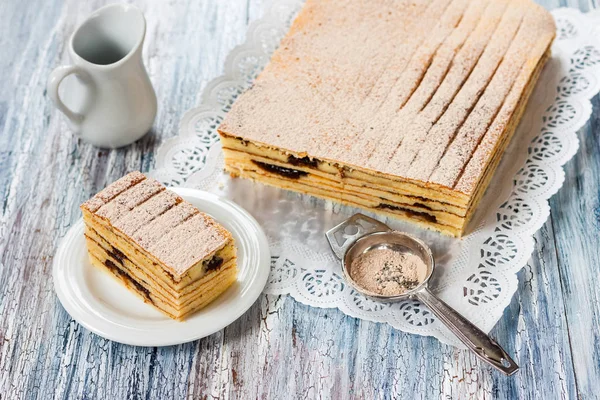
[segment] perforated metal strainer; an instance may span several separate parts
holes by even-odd
[[[520,368],[495,341],[430,291],[428,287],[429,281],[435,270],[435,261],[431,249],[422,241],[406,233],[393,230],[386,225],[374,219],[361,214],[355,215],[328,231],[326,236],[333,251],[341,262],[344,278],[356,291],[374,300],[385,302],[395,302],[413,298],[417,299],[427,306],[438,319],[445,325],[472,351],[482,360],[509,376],[513,374]],[[353,261],[372,250],[388,249],[406,254],[410,253],[419,257],[427,267],[427,272],[424,279],[416,286],[405,292],[387,296],[371,292],[362,287],[352,279],[352,269]],[[346,240],[347,235],[355,235],[359,238],[353,240]]]

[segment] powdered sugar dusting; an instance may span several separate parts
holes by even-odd
[[[132,236],[142,226],[147,224],[166,211],[175,205],[183,201],[183,199],[174,193],[168,190],[164,190],[151,198],[139,206],[132,209],[130,212],[126,213],[119,218],[115,218],[111,220],[112,224],[126,234]]]
[[[202,213],[198,213],[175,228],[164,235],[160,240],[149,246],[148,251],[155,255],[159,259],[174,270],[176,274],[181,275],[194,265],[225,245],[231,238],[230,234],[222,228],[220,230],[215,221],[207,215]]]
[[[161,191],[165,190],[165,187],[154,179],[148,178],[138,184],[125,191],[108,202],[97,210],[94,214],[112,221],[120,219],[124,214],[128,213],[135,207],[139,205]]]
[[[448,73],[452,65],[456,66],[458,59],[459,51],[471,33],[481,20],[482,14],[488,4],[488,0],[484,0],[470,3],[459,24],[446,39],[443,44],[436,52],[430,66],[415,92],[410,98],[407,104],[403,107],[393,116],[393,120],[388,122],[390,129],[381,128],[379,138],[367,151],[370,156],[367,165],[371,168],[375,168],[379,165],[383,165],[389,161],[404,138],[403,134],[411,135],[412,130],[400,131],[392,127],[409,125],[415,117],[428,103]]]
[[[466,162],[466,166],[460,176],[450,176],[451,179],[456,180],[454,186],[458,191],[471,194],[475,192],[482,173],[488,166],[494,154],[494,151],[503,138],[503,134],[507,127],[507,123],[512,115],[519,106],[519,101],[523,92],[528,89],[532,90],[532,88],[528,88],[530,77],[538,66],[529,60],[523,67],[504,103],[498,114],[476,148],[471,158]],[[547,50],[543,41],[538,41],[530,51],[530,58],[543,57]],[[440,181],[445,178],[439,177]]]
[[[457,186],[458,178],[471,159],[496,115],[510,118],[513,112],[498,112],[515,104],[506,105],[508,94],[512,92],[523,64],[536,65],[543,55],[530,51],[533,46],[548,48],[555,30],[551,15],[529,0],[464,0],[421,2],[394,4],[382,0],[308,1],[290,31],[253,87],[239,98],[219,129],[222,133],[298,154],[425,183],[433,183],[459,191],[464,185]],[[473,182],[479,182],[485,170],[486,161],[468,167]]]
[[[524,19],[523,25],[513,42],[510,48],[481,98],[447,149],[429,180],[448,187],[454,187],[458,177],[496,116],[500,115],[502,121],[507,121],[510,116],[498,114],[503,104],[514,111],[516,104],[506,98],[513,87],[522,89],[517,92],[522,94],[524,86],[514,84],[527,60],[533,52],[537,58],[542,56],[547,48],[540,46],[535,47],[537,43],[548,43],[554,34],[546,24],[536,24],[536,18],[532,19],[533,13],[529,13]],[[527,76],[531,75],[536,65],[530,62],[530,68],[525,69]],[[540,41],[540,37],[546,39]],[[479,166],[480,171],[483,166]]]
[[[147,178],[139,171],[128,175],[109,186],[82,206],[107,220],[116,229],[128,236],[144,250],[151,254],[176,276],[182,276],[193,266],[219,249],[231,240],[231,234],[209,216],[203,213],[152,178]]]
[[[409,253],[405,253],[386,248],[374,249],[360,255],[352,262],[350,274],[353,281],[361,287],[370,292],[381,295],[390,296],[398,295],[408,291],[416,287],[426,278],[428,271],[426,264],[416,255]]]
[[[407,170],[401,171],[405,176],[427,182],[432,171],[465,121],[470,118],[477,124],[485,125],[485,121],[477,113],[476,105],[478,101],[488,102],[490,96],[503,100],[502,93],[486,92],[486,88],[495,75],[497,69],[501,62],[506,63],[507,52],[512,45],[519,46],[518,42],[513,40],[518,29],[527,30],[526,26],[521,24],[524,8],[518,6],[508,10],[502,22],[497,29],[465,83],[460,89],[446,110],[426,134],[424,141],[419,146],[415,158],[411,161]],[[462,166],[454,167],[459,171]],[[512,66],[512,60],[507,63]],[[517,71],[521,66],[517,64]]]
[[[148,249],[169,231],[179,225],[192,216],[200,212],[198,209],[192,205],[186,202],[183,202],[173,207],[147,224],[143,226],[132,235],[132,238],[143,248]]]
[[[82,204],[82,208],[86,208],[91,212],[96,212],[101,207],[121,193],[147,178],[137,170],[126,175],[113,183]]]

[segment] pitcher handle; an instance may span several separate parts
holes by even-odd
[[[76,74],[89,81],[89,75],[82,68],[72,65],[70,66],[61,66],[54,69],[50,75],[47,86],[47,90],[52,100],[56,106],[73,124],[77,126],[81,124],[84,117],[83,115],[72,110],[66,106],[60,98],[59,93],[59,87],[62,81],[70,74]]]

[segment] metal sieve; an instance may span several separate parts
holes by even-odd
[[[431,249],[422,241],[406,233],[393,230],[386,225],[374,219],[361,214],[356,214],[328,231],[326,237],[334,253],[341,262],[344,278],[356,291],[374,300],[385,302],[394,302],[410,299],[417,299],[427,306],[436,317],[455,334],[461,342],[481,359],[507,375],[511,375],[517,371],[519,367],[495,341],[429,290],[428,283],[435,270],[435,261]],[[403,293],[390,296],[381,295],[364,289],[351,278],[353,261],[358,257],[371,251],[384,248],[403,253],[410,253],[416,255],[424,262],[428,269],[424,280],[415,287]]]

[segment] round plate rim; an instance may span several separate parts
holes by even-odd
[[[175,345],[190,342],[214,334],[240,318],[256,301],[266,285],[270,270],[269,265],[271,256],[267,238],[262,228],[253,216],[235,202],[212,193],[192,188],[168,188],[183,197],[194,197],[237,212],[255,228],[258,245],[258,256],[259,264],[256,268],[256,277],[249,289],[248,299],[245,304],[220,323],[214,325],[213,329],[205,330],[201,333],[189,333],[178,338],[168,339],[153,339],[151,335],[144,335],[138,340],[132,340],[123,332],[110,332],[98,327],[93,321],[96,317],[86,315],[86,311],[72,301],[77,297],[73,292],[78,288],[64,288],[64,279],[59,279],[61,270],[60,262],[67,257],[70,249],[69,244],[83,224],[83,219],[79,218],[69,229],[61,240],[54,257],[52,270],[53,284],[55,292],[62,306],[72,318],[85,328],[101,337],[123,344],[146,347],[158,347]],[[134,327],[125,327],[125,329],[138,329]],[[186,324],[185,321],[179,323]]]

